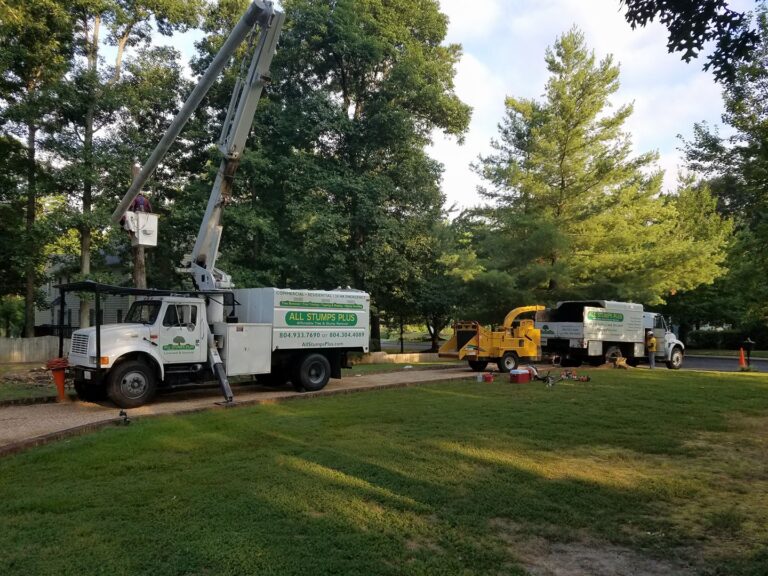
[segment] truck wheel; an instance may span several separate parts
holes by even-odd
[[[94,402],[106,399],[106,391],[104,385],[97,386],[92,384],[87,383],[87,381],[75,380],[74,382],[74,386],[78,399],[88,402]]]
[[[681,368],[683,361],[683,352],[681,348],[677,346],[673,348],[670,358],[670,360],[666,361],[667,368],[676,370]]]
[[[623,357],[621,349],[617,346],[612,346],[608,348],[605,354],[605,363],[615,363],[617,359]]]
[[[140,406],[150,401],[155,395],[157,384],[155,373],[145,362],[138,360],[131,360],[117,365],[111,372],[108,379],[108,396],[118,406],[124,408],[132,408]]]
[[[294,388],[299,384],[305,391],[317,391],[323,389],[329,381],[331,369],[329,360],[322,354],[315,353],[305,356],[301,361],[297,370],[298,382],[294,382]]]
[[[487,367],[488,363],[487,361],[482,361],[468,360],[468,364],[472,371],[479,372],[483,371]]]
[[[518,357],[516,353],[512,352],[506,352],[502,357],[498,363],[498,367],[501,372],[507,373],[512,370],[516,369],[518,365]]]

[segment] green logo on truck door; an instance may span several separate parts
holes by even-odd
[[[587,318],[590,320],[595,320],[611,322],[623,322],[624,318],[624,315],[620,313],[612,312],[588,311]]]
[[[357,314],[348,312],[321,312],[299,311],[292,311],[285,314],[285,321],[288,326],[355,326],[357,323]]]
[[[173,344],[167,344],[162,346],[163,351],[169,352],[180,351],[191,351],[195,350],[195,345],[193,344],[186,343],[185,338],[181,336],[177,336],[173,338]]]

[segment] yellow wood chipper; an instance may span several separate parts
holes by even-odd
[[[454,335],[439,349],[439,357],[466,359],[473,371],[483,371],[489,363],[496,363],[500,371],[507,372],[516,368],[521,360],[530,362],[540,360],[541,356],[541,331],[534,326],[534,319],[517,319],[524,314],[544,310],[544,306],[532,305],[513,309],[506,315],[501,330],[489,330],[476,321],[457,321],[454,325]]]

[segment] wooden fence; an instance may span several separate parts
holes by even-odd
[[[33,362],[45,362],[50,359],[58,357],[59,338],[55,336],[43,336],[32,338],[0,338],[0,363]],[[69,350],[69,339],[64,339],[64,354],[66,355]]]

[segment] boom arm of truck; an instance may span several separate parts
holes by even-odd
[[[234,53],[258,24],[262,30],[276,26],[278,35],[284,18],[283,14],[275,10],[270,1],[254,0],[236,25],[183,105],[159,142],[143,166],[111,217],[114,223],[119,222],[150,176],[161,162],[165,155],[205,96]]]
[[[276,47],[278,37],[284,21],[284,14],[272,9],[270,4],[270,13],[263,22],[259,36],[255,42],[249,43],[250,61],[246,71],[245,58],[230,101],[218,145],[222,158],[193,250],[186,262],[193,276],[194,284],[201,290],[232,288],[231,277],[215,267],[222,230],[220,222],[222,209],[230,199],[233,182],[264,85],[269,81],[269,69]]]
[[[162,159],[229,60],[241,44],[249,37],[248,51],[242,63],[240,73],[235,85],[218,144],[223,157],[210,195],[208,205],[192,253],[184,260],[185,270],[192,273],[194,285],[200,290],[210,290],[232,288],[231,277],[215,267],[222,230],[220,222],[222,208],[229,200],[233,182],[263,88],[269,77],[269,69],[285,17],[283,13],[274,9],[271,1],[254,0],[228,37],[135,179],[112,216],[113,222],[118,222]],[[258,25],[259,35],[254,35]]]

